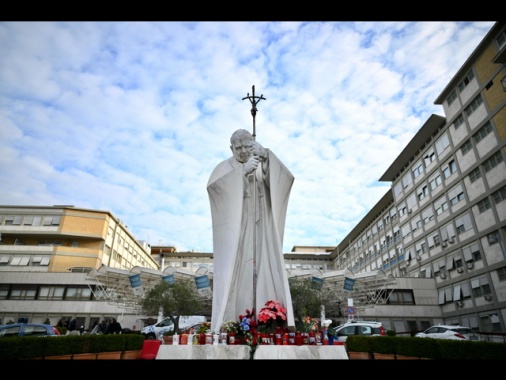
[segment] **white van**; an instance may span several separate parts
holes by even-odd
[[[153,325],[147,326],[141,331],[141,334],[145,334],[147,339],[158,339],[162,336],[164,332],[168,331],[172,331],[174,329],[174,325],[170,318],[166,318],[161,321]],[[202,322],[207,322],[207,318],[204,316],[180,316],[179,321],[179,329],[182,330],[194,324]]]

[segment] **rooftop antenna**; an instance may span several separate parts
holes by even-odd
[[[254,212],[254,216],[253,223],[254,227],[253,240],[253,300],[252,314],[256,320],[256,300],[257,282],[256,259],[256,237],[257,231],[256,226],[258,217],[257,212],[256,201],[257,203],[256,194],[256,175],[257,174],[253,173],[253,188]],[[256,126],[255,119],[257,111],[256,105],[258,104],[260,100],[267,100],[263,97],[263,93],[261,96],[255,96],[255,87],[253,84],[252,89],[252,96],[248,92],[246,97],[242,98],[242,100],[249,99],[252,106],[251,110],[251,114],[253,118],[253,132],[252,134],[253,140],[256,140]]]

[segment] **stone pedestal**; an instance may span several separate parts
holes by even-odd
[[[251,359],[251,348],[246,345],[161,345],[156,356],[157,360],[207,359],[226,359],[247,360]],[[283,346],[277,345],[261,345],[256,348],[253,358],[258,360],[267,359],[294,359],[299,360],[336,359],[343,359],[347,360],[348,356],[343,345],[322,346],[311,346],[307,345],[299,346],[287,345]]]
[[[232,359],[241,360],[245,359],[249,361],[251,349],[248,345],[160,345],[156,359],[165,360],[197,359]]]
[[[342,345],[331,345],[313,346],[307,345],[297,346],[287,345],[283,346],[273,345],[262,345],[257,348],[254,355],[254,359],[287,359],[306,360],[329,359],[343,359],[347,360],[348,358],[345,347]]]

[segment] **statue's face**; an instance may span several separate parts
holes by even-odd
[[[231,147],[233,154],[236,160],[242,163],[246,163],[251,155],[252,151],[251,141],[249,136],[244,136],[239,139],[233,140]]]

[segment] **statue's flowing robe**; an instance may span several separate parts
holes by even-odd
[[[257,167],[254,180],[252,175],[244,176],[242,164],[232,157],[220,163],[212,173],[207,186],[211,209],[213,234],[213,293],[211,327],[215,331],[219,331],[222,324],[229,321],[238,321],[240,315],[245,315],[247,310],[255,310],[255,317],[268,300],[278,300],[287,310],[287,326],[294,326],[293,308],[283,254],[283,238],[288,201],[294,178],[290,172],[269,149],[268,160]],[[256,305],[253,305],[254,271],[256,271]]]

